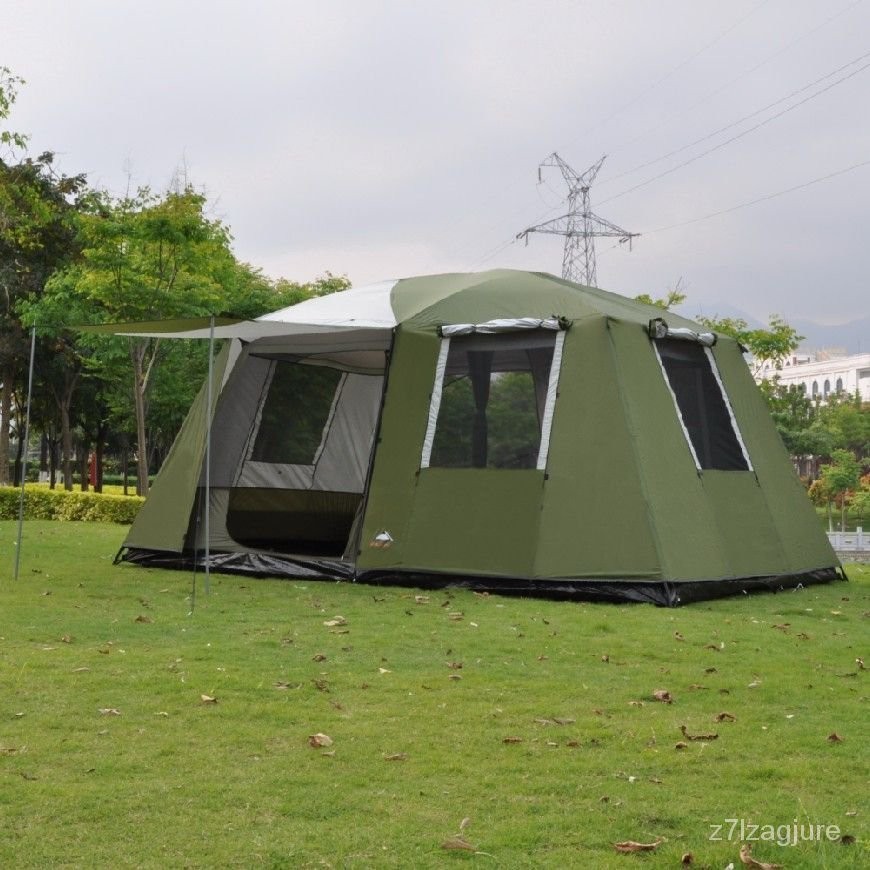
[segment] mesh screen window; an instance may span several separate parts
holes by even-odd
[[[451,338],[448,354],[429,467],[520,469],[535,468],[541,443],[542,421],[555,345],[555,332],[541,330],[530,334],[492,335],[474,335]]]
[[[269,386],[251,458],[254,461],[293,465],[313,465],[323,437],[336,391],[342,376],[340,371],[326,367],[278,361]]]
[[[675,399],[683,425],[693,446],[698,466],[702,469],[731,470],[749,470],[749,466],[737,434],[718,380],[712,369],[711,362],[703,346],[691,342],[675,340],[657,340],[656,345],[661,362]]]

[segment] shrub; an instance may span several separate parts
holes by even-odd
[[[139,497],[108,495],[89,492],[69,492],[62,490],[52,490],[41,487],[25,487],[24,513],[25,519],[35,519],[69,521],[109,522],[131,524],[145,499]],[[14,520],[18,517],[20,489],[11,487],[0,487],[0,520]]]

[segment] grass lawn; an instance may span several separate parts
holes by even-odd
[[[200,580],[195,612],[189,615],[190,575],[110,564],[126,530],[118,525],[27,522],[20,581],[11,583],[14,523],[0,527],[0,763],[0,867],[445,867],[676,867],[689,851],[696,867],[738,866],[739,831],[729,840],[730,818],[761,826],[834,825],[856,842],[754,843],[754,857],[793,867],[868,867],[867,670],[870,609],[870,569],[850,566],[851,582],[665,610],[643,605],[584,604],[320,582],[257,580],[213,575],[207,599]],[[663,840],[653,853],[617,854],[614,842]],[[468,818],[461,837],[478,852],[442,848]],[[333,744],[313,749],[309,736],[327,734]],[[669,691],[673,703],[653,700],[655,690]]]

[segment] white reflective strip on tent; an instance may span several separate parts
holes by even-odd
[[[437,420],[440,408],[443,384],[450,344],[450,338],[442,338],[436,369],[435,380],[430,401],[429,413],[421,458],[421,468],[429,468]]]
[[[557,318],[542,319],[538,318],[525,317],[523,318],[508,318],[496,319],[476,324],[455,324],[443,325],[440,330],[443,337],[452,337],[477,333],[488,334],[536,329],[540,328],[554,330],[561,330],[562,326]]]
[[[727,392],[724,387],[715,359],[709,347],[705,347],[704,350],[709,362],[711,370],[718,385],[736,438],[739,444],[748,469],[750,471],[754,470],[746,447],[731,405]]]
[[[556,336],[550,370],[547,392],[542,420],[540,446],[536,466],[537,470],[545,470],[547,463],[552,423],[561,368],[564,339],[566,334],[561,330]]]

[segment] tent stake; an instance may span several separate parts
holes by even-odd
[[[21,487],[19,502],[17,537],[15,563],[13,579],[17,582],[19,575],[21,549],[22,545],[25,488],[27,471],[27,456],[29,444],[31,403],[35,353],[36,333],[36,326],[34,325],[31,331],[31,344],[29,366],[27,400],[24,435],[24,448],[22,454]]]

